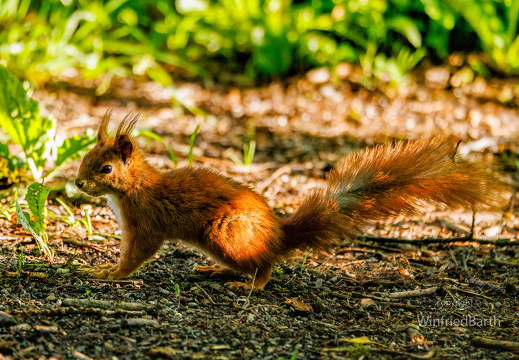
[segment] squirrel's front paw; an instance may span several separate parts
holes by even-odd
[[[101,278],[108,279],[113,278],[113,272],[117,269],[117,265],[109,263],[105,263],[105,264],[98,265],[94,270],[93,268],[92,274],[97,278]]]

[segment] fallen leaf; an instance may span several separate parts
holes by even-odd
[[[296,310],[300,311],[309,312],[313,311],[313,309],[311,305],[306,303],[304,303],[296,299],[292,298],[285,300],[285,303],[291,306]]]

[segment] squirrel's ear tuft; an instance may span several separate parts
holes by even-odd
[[[125,134],[121,134],[116,136],[115,141],[115,148],[120,151],[122,161],[126,164],[127,164],[134,150],[132,141],[130,137]]]
[[[134,147],[132,139],[131,134],[138,120],[140,115],[133,112],[129,112],[120,123],[115,136],[115,148],[121,153],[121,157],[124,163],[126,164],[130,158],[134,150]]]
[[[124,118],[121,123],[120,123],[116,133],[116,138],[117,138],[121,135],[126,135],[127,137],[131,137],[131,134],[138,120],[139,120],[140,114],[130,111]]]
[[[111,109],[106,112],[99,126],[97,138],[98,138],[98,143],[102,145],[105,143],[108,137],[107,128],[113,111]]]

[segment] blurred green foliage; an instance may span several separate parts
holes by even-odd
[[[38,103],[27,95],[22,83],[4,67],[0,65],[0,138],[4,141],[0,145],[0,161],[8,166],[0,168],[0,172],[9,180],[16,173],[23,175],[22,168],[27,165],[34,180],[40,181],[45,177],[49,177],[67,162],[76,158],[95,141],[93,134],[86,134],[82,136],[75,136],[60,141],[56,135],[56,120],[52,117],[44,117],[40,115]],[[22,158],[10,153],[8,144],[12,144],[21,148]]]
[[[252,80],[261,77],[274,77],[318,66],[332,66],[345,61],[361,63],[365,76],[397,82],[426,55],[442,59],[454,49],[469,52],[484,50],[495,69],[506,74],[519,72],[518,34],[519,1],[511,0],[202,0],[168,0],[146,1],[114,0],[52,0],[46,1],[2,0],[0,7],[0,62],[20,76],[35,82],[45,81],[72,68],[79,68],[85,79],[102,78],[98,92],[104,92],[113,76],[146,76],[165,85],[173,85],[172,73],[210,79],[231,74],[238,79]]]

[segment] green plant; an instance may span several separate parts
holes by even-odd
[[[296,360],[302,347],[302,345],[301,344],[297,344],[294,349],[290,355],[290,356],[288,359],[284,357],[278,357],[278,360]]]
[[[19,274],[22,271],[23,267],[25,264],[25,254],[23,250],[21,250],[18,254],[18,261],[17,263],[16,270]]]
[[[64,209],[67,212],[68,216],[62,217],[61,218],[70,225],[72,225],[76,223],[76,220],[74,214],[70,208],[66,203],[64,200],[59,197],[57,197],[56,200]]]
[[[0,217],[7,219],[9,221],[11,221],[12,216],[12,212],[9,207],[7,207],[2,204],[1,203],[0,213]]]
[[[311,253],[311,250],[310,250],[306,252],[305,253],[302,260],[300,268],[301,273],[302,272],[304,272],[306,268],[306,262],[308,258]]]
[[[229,157],[232,161],[238,165],[247,167],[251,165],[253,162],[255,156],[256,146],[256,141],[251,139],[248,143],[244,143],[243,146],[243,155],[242,159],[241,159],[234,154],[230,154]]]
[[[189,150],[187,155],[188,163],[191,166],[193,163],[193,154],[195,143],[196,137],[200,128],[200,127],[198,124],[195,129],[191,135],[190,134],[189,146]]]
[[[174,283],[174,282],[170,280],[171,285],[172,283],[171,287],[175,295],[180,295],[180,287],[178,283]]]
[[[44,213],[46,209],[45,206],[50,189],[41,183],[33,183],[27,188],[27,192],[25,198],[27,202],[30,213],[23,211],[20,205],[19,200],[17,195],[15,195],[15,201],[17,220],[26,230],[31,232],[39,247],[48,258],[52,258],[53,254],[52,250],[48,245],[48,237],[45,228],[45,217]]]
[[[164,140],[162,137],[155,133],[151,131],[145,130],[139,130],[139,131],[138,135],[145,136],[157,141],[161,142],[165,146],[168,153],[168,155],[170,159],[173,163],[176,168],[178,166],[178,162],[177,158],[172,149]]]
[[[491,1],[479,0],[445,0],[444,2],[455,12],[464,18],[478,36],[482,47],[489,56],[494,66],[500,71],[511,74],[519,74],[519,1],[499,1],[495,0]]]
[[[60,141],[56,136],[56,121],[53,117],[45,118],[40,115],[37,102],[29,97],[20,81],[0,65],[0,82],[3,86],[0,91],[0,126],[9,135],[9,139],[21,148],[23,155],[23,159],[11,155],[5,145],[0,147],[0,155],[9,160],[9,168],[13,169],[27,163],[35,181],[41,181],[45,177],[49,177],[63,166],[66,162],[78,157],[80,153],[94,143],[95,139],[91,133],[83,136],[76,136]],[[44,172],[45,165],[53,162],[51,170]]]
[[[92,211],[90,207],[86,207],[83,209],[83,213],[85,217],[84,221],[83,219],[80,220],[84,225],[87,231],[88,236],[90,239],[93,235],[93,229],[90,215]]]
[[[350,358],[360,358],[368,356],[371,352],[371,350],[369,346],[365,344],[357,343],[354,344],[343,348],[343,353]]]
[[[160,0],[142,3],[125,0],[97,1],[72,0],[64,4],[57,0],[41,3],[24,0],[8,0],[0,9],[0,43],[9,44],[0,48],[0,57],[9,68],[16,69],[31,79],[47,78],[68,68],[79,68],[86,79],[101,78],[97,93],[105,92],[113,76],[144,75],[167,86],[174,86],[169,70],[182,68],[189,74],[205,78],[220,77],[222,70],[233,74],[238,82],[248,82],[261,76],[276,77],[295,69],[326,65],[332,66],[343,61],[363,61],[367,66],[366,73],[371,75],[375,55],[382,53],[392,57],[392,45],[398,44],[417,49],[421,47],[421,34],[423,23],[405,15],[411,12],[425,11],[409,2],[393,0],[362,1],[356,0],[313,1],[269,0],[179,1]]]
[[[58,1],[6,0],[0,3],[0,63],[13,70],[17,76],[39,83],[51,80],[71,68],[76,68],[84,79],[97,79],[97,94],[105,93],[113,78],[122,76],[147,77],[173,89],[175,74],[200,77],[210,82],[214,79],[230,79],[237,83],[248,84],[259,78],[274,78],[316,66],[334,66],[344,61],[361,63],[366,79],[374,77],[392,85],[405,80],[405,76],[425,54],[445,59],[453,49],[472,52],[479,49],[471,39],[478,40],[496,68],[505,73],[519,73],[519,28],[519,2],[510,0],[332,0],[223,0],[219,1],[159,0],[152,2],[141,2],[126,0],[80,0]],[[178,102],[197,114],[204,114],[179,97]]]

